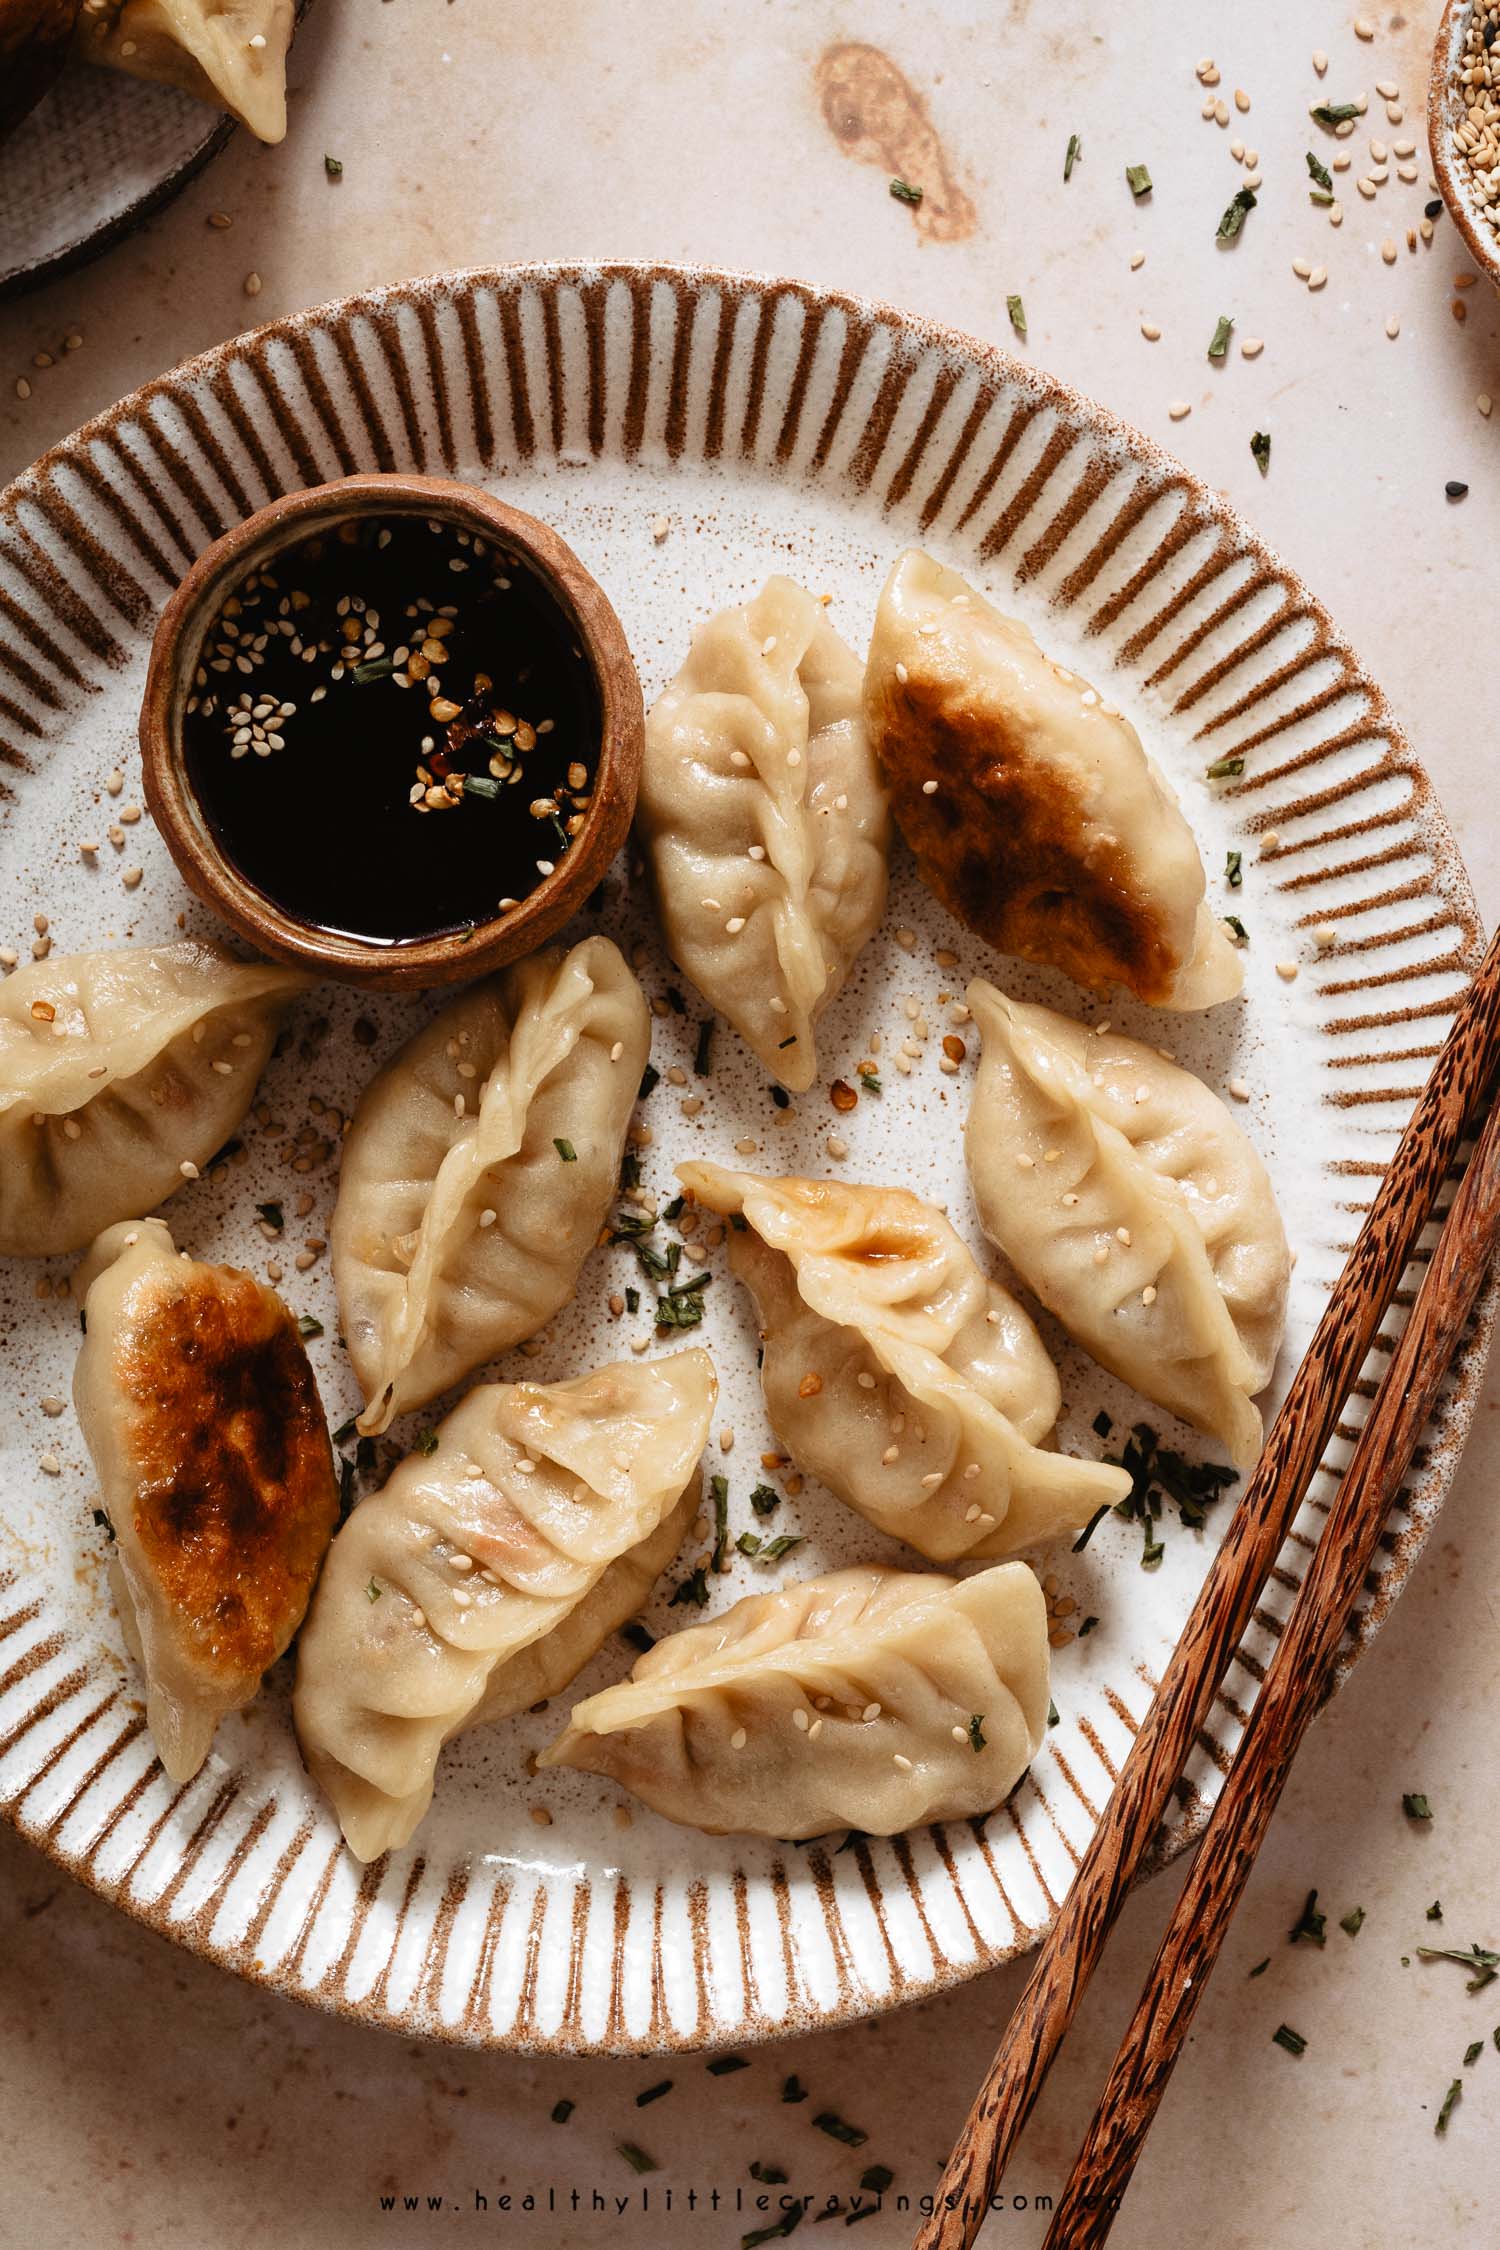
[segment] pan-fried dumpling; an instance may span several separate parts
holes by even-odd
[[[405,1458],[381,1490],[358,1506],[334,1542],[299,1649],[294,1718],[308,1767],[331,1800],[350,1848],[364,1861],[406,1843],[429,1807],[441,1746],[473,1725],[509,1714],[566,1684],[641,1599],[677,1547],[699,1504],[698,1468],[718,1387],[708,1354],[694,1349],[660,1361],[611,1365],[565,1383],[479,1386],[439,1426],[435,1450]]]
[[[868,1520],[940,1562],[1004,1556],[1072,1531],[1130,1490],[1124,1471],[1043,1449],[1061,1405],[1057,1376],[1034,1325],[1013,1298],[985,1276],[942,1213],[905,1190],[793,1178],[769,1179],[690,1162],[677,1175],[699,1202],[737,1222],[728,1235],[731,1267],[754,1295],[764,1339],[762,1381],[771,1424],[793,1458]]]
[[[148,1725],[164,1768],[183,1783],[200,1769],[220,1717],[247,1705],[299,1626],[338,1515],[338,1488],[325,1416],[297,1324],[277,1295],[246,1272],[179,1257],[164,1223],[146,1220],[113,1226],[98,1239],[78,1275],[86,1325],[74,1375],[74,1401],[114,1535],[109,1576],[129,1651],[145,1674]]]
[[[1016,1003],[981,979],[966,994],[984,1046],[965,1134],[967,1160],[982,1225],[1022,1279],[1096,1360],[1154,1401],[1225,1445],[1237,1467],[1252,1464],[1261,1447],[1262,1419],[1251,1401],[1270,1381],[1284,1325],[1291,1262],[1286,1237],[1265,1166],[1216,1095],[1156,1050],[1119,1034],[1096,1034],[1044,1007]]]
[[[827,622],[822,603],[790,580],[774,576],[750,604],[722,612],[697,631],[683,667],[648,715],[638,817],[668,948],[714,1010],[726,1017],[769,1072],[794,1092],[810,1088],[816,1075],[814,1022],[841,986],[884,911],[890,829],[885,791],[861,719],[861,675],[857,660]]]
[[[1238,954],[1205,902],[1206,879],[1198,848],[1173,791],[1126,719],[1079,676],[1049,660],[1023,625],[1002,615],[955,573],[913,548],[895,564],[880,599],[865,681],[866,720],[891,787],[896,818],[928,885],[955,916],[1001,951],[1062,968],[1084,986],[1101,990],[1117,982],[1149,1002],[1176,1009],[1205,1008],[1237,995],[1243,982]]]
[[[965,1579],[860,1566],[740,1601],[726,1613],[662,1639],[636,1663],[629,1679],[576,1705],[564,1734],[537,1758],[538,1769],[561,1764],[605,1775],[675,1822],[714,1833],[759,1833],[793,1841],[851,1827],[876,1836],[993,1811],[1019,1779],[1044,1738],[1049,1702],[1046,1600],[1027,1567],[1012,1562]]]
[[[264,143],[280,143],[286,132],[286,58],[295,25],[296,0],[84,0],[74,44],[83,59],[170,86],[235,115]]]
[[[169,1196],[230,1138],[248,1109],[288,1001],[314,981],[303,973],[262,963],[241,963],[203,942],[183,941],[155,947],[58,956],[28,964],[0,983],[0,1255],[40,1256],[80,1249],[115,1220],[139,1216]]]
[[[378,1073],[359,1103],[344,1151],[330,1243],[344,1335],[368,1404],[359,1427],[378,1434],[399,1414],[430,1399],[487,1360],[535,1333],[569,1299],[606,1215],[649,1048],[651,1019],[636,979],[611,941],[594,936],[571,950],[531,957],[451,1001]]]

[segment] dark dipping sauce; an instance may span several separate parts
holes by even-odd
[[[220,849],[242,876],[286,914],[318,930],[394,946],[487,923],[524,900],[559,863],[584,825],[595,782],[602,726],[599,690],[570,618],[532,566],[483,537],[421,514],[360,517],[298,542],[246,577],[223,602],[206,636],[182,723],[186,776]]]

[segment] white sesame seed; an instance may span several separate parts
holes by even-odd
[[[1295,961],[1280,961],[1275,964],[1277,976],[1288,982],[1295,980],[1299,972],[1298,965]]]
[[[1177,400],[1170,403],[1168,409],[1169,419],[1175,422],[1186,418],[1191,412],[1191,406],[1189,402]]]
[[[43,1473],[53,1476],[61,1475],[61,1463],[59,1458],[55,1453],[47,1452],[40,1457],[39,1466]]]

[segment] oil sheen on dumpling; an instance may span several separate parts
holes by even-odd
[[[172,1194],[230,1138],[247,1112],[289,999],[314,981],[302,972],[257,962],[241,963],[205,943],[182,941],[161,946],[50,957],[21,968],[0,983],[0,1255],[41,1256],[80,1249],[114,1221],[139,1216]]]
[[[174,1781],[186,1781],[200,1768],[220,1717],[248,1705],[302,1620],[317,1571],[337,1521],[338,1491],[325,1415],[296,1321],[275,1293],[246,1272],[179,1257],[165,1224],[144,1220],[107,1229],[81,1267],[76,1286],[87,1319],[73,1384],[75,1405],[114,1532],[109,1574],[128,1649],[145,1675],[148,1724],[162,1764]]]
[[[749,605],[725,610],[696,631],[685,663],[648,715],[638,818],[668,949],[714,1010],[726,1017],[770,1073],[793,1091],[807,1090],[816,1076],[814,1021],[843,983],[885,909],[890,828],[886,794],[861,718],[861,669],[813,596],[785,577],[773,577]]]
[[[1050,1697],[1046,1601],[1030,1569],[1012,1562],[963,1580],[862,1566],[741,1600],[725,1614],[662,1639],[636,1663],[629,1679],[576,1705],[564,1734],[537,1758],[538,1769],[561,1764],[607,1776],[672,1821],[714,1833],[755,1833],[794,1840],[852,1827],[873,1835],[895,1834],[925,1822],[977,1816],[998,1806],[1028,1766],[1043,1739]]]
[[[793,1458],[869,1521],[939,1561],[1005,1556],[1073,1531],[1130,1490],[1124,1471],[1043,1448],[1061,1405],[1057,1375],[1032,1322],[1011,1295],[986,1277],[943,1214],[906,1190],[793,1178],[767,1179],[699,1162],[679,1166],[678,1177],[700,1203],[738,1222],[728,1234],[731,1267],[755,1298],[764,1340],[762,1383],[772,1427]]]
[[[468,990],[419,1031],[366,1088],[346,1141],[330,1237],[344,1338],[368,1403],[359,1428],[372,1434],[536,1331],[569,1300],[607,1212],[649,1047],[650,1016],[635,977],[611,941],[594,936],[571,950],[534,956]]]
[[[296,20],[295,0],[84,0],[75,35],[75,49],[85,60],[174,87],[213,106],[231,111],[264,143],[281,142],[286,132],[286,57]]]
[[[408,1455],[381,1490],[355,1508],[332,1547],[301,1642],[294,1705],[297,1732],[310,1770],[330,1799],[351,1849],[363,1861],[406,1843],[429,1807],[441,1746],[471,1726],[509,1714],[565,1685],[640,1601],[678,1546],[698,1506],[700,1460],[718,1387],[707,1353],[692,1349],[659,1361],[611,1365],[559,1385],[480,1386],[441,1423],[433,1451]]]
[[[1016,1003],[981,979],[966,994],[984,1046],[966,1129],[966,1155],[981,1222],[1022,1280],[1099,1362],[1157,1403],[1224,1444],[1238,1467],[1254,1462],[1262,1440],[1261,1416],[1251,1402],[1270,1380],[1285,1321],[1291,1257],[1263,1161],[1212,1090],[1146,1045],[1117,1034],[1099,1035],[1044,1007]]]
[[[1126,987],[1144,1000],[1175,1009],[1202,1009],[1237,995],[1243,982],[1238,954],[1205,902],[1206,878],[1198,848],[1173,791],[1127,720],[1080,677],[1048,659],[1025,626],[1002,615],[953,571],[911,548],[895,564],[880,599],[865,681],[866,720],[892,790],[894,813],[926,882],[954,915],[1000,951],[1061,968],[1087,988]]]

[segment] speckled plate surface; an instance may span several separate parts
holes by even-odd
[[[185,563],[233,520],[278,492],[359,468],[413,467],[477,480],[555,522],[619,607],[650,697],[677,665],[694,621],[784,568],[834,596],[833,622],[862,649],[889,559],[917,537],[1027,619],[1056,654],[1111,687],[1183,793],[1219,903],[1250,926],[1245,1000],[1197,1019],[1113,1006],[1117,1025],[1166,1043],[1217,1087],[1248,1081],[1242,1118],[1269,1162],[1298,1258],[1281,1379],[1302,1350],[1478,953],[1474,902],[1449,829],[1378,691],[1310,595],[1214,494],[1099,408],[984,345],[893,312],[786,283],[667,269],[538,267],[408,283],[245,335],[151,385],[53,451],[0,504],[0,940],[25,954],[40,912],[59,951],[207,927],[145,822],[86,869],[77,846],[139,797],[134,727],[151,624]],[[88,1464],[70,1412],[48,1419],[41,1398],[68,1394],[78,1318],[63,1263],[0,1266],[0,1344],[10,1406],[0,1440],[0,1801],[29,1837],[120,1906],[240,1973],[371,2022],[468,2042],[621,2051],[732,2042],[854,2017],[930,1990],[1032,1945],[1057,1905],[1201,1578],[1223,1511],[1199,1534],[1168,1520],[1162,1567],[1141,1570],[1139,1529],[1111,1518],[1084,1552],[1042,1558],[1060,1618],[1101,1620],[1055,1654],[1057,1725],[1012,1801],[984,1823],[799,1848],[677,1831],[587,1776],[525,1771],[560,1711],[473,1734],[444,1756],[435,1807],[411,1848],[361,1871],[301,1770],[288,1721],[286,1663],[183,1789],[157,1766],[105,1587]],[[898,852],[888,920],[820,1030],[821,1085],[783,1111],[722,1026],[709,1079],[696,1078],[697,995],[679,1016],[645,896],[621,863],[602,911],[659,1004],[644,1176],[660,1188],[686,1153],[774,1168],[903,1182],[944,1203],[980,1249],[959,1145],[969,1077],[937,1068],[947,1001],[977,969],[1091,1020],[1102,1014],[1063,979],[999,962],[945,917]],[[340,1124],[371,1071],[431,1005],[327,989],[303,1005],[234,1157],[172,1200],[167,1216],[194,1254],[285,1268],[284,1295],[327,1327],[312,1349],[331,1422],[355,1408],[324,1259],[295,1270],[304,1240],[328,1235]],[[1354,1398],[1203,1738],[1158,1856],[1178,1851],[1199,1830],[1366,1404]],[[1467,1424],[1496,1306],[1490,1293],[1386,1535],[1343,1670],[1377,1630],[1440,1506]],[[719,1365],[735,1530],[771,1439],[759,1400],[749,1302],[720,1272],[701,1334]],[[626,1353],[635,1323],[607,1311],[632,1266],[625,1248],[595,1253],[573,1306],[499,1372],[551,1379]],[[780,1576],[906,1554],[810,1486],[785,1501],[776,1523],[807,1538]],[[1064,1375],[1064,1444],[1097,1453],[1096,1413],[1129,1424],[1143,1407],[1044,1324]],[[880,1034],[886,1095],[836,1120],[826,1089]],[[716,1608],[767,1581],[739,1559],[712,1588]],[[578,1681],[580,1695],[625,1672],[629,1652],[609,1647]],[[285,1244],[267,1244],[252,1207],[274,1196],[289,1210]],[[1243,778],[1209,786],[1207,763],[1243,752]],[[694,1547],[646,1614],[661,1629]],[[1243,887],[1224,889],[1227,850],[1244,854]]]

